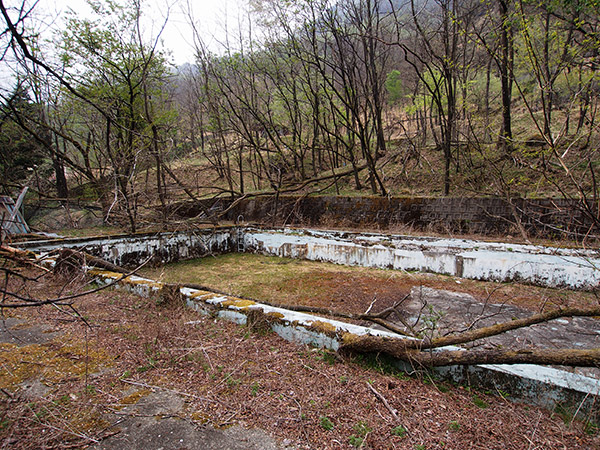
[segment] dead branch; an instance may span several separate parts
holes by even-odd
[[[431,340],[427,339],[403,339],[375,336],[358,336],[350,334],[346,334],[343,339],[342,351],[381,352],[411,363],[423,366],[465,365],[476,364],[510,364],[525,363],[587,367],[595,367],[600,366],[600,349],[581,350],[577,349],[526,349],[512,350],[496,349],[490,350],[425,351],[447,346],[471,342],[505,332],[564,317],[590,317],[600,315],[600,308],[561,308],[538,314],[529,317]]]
[[[37,277],[33,278],[25,275],[21,273],[10,269],[5,267],[0,267],[0,271],[4,272],[7,275],[16,277],[26,281],[34,281],[32,282],[38,281],[41,276],[41,275]]]
[[[35,262],[35,256],[34,252],[21,250],[7,245],[0,245],[0,257],[14,262],[21,265],[25,265],[30,266],[48,273],[50,271],[46,268],[41,266]]]
[[[60,261],[64,261],[66,265],[70,266],[75,263],[80,268],[84,265],[100,269],[104,269],[112,272],[121,273],[128,273],[129,271],[108,261],[85,252],[67,248],[63,248],[59,250],[57,262],[57,266],[61,266]]]
[[[560,308],[539,314],[535,314],[526,318],[514,320],[460,333],[432,339],[418,339],[401,341],[394,339],[394,345],[399,349],[394,352],[404,354],[411,350],[424,350],[466,343],[493,336],[509,331],[565,317],[587,317],[600,316],[600,307],[593,308]],[[344,343],[345,348],[351,350],[378,351],[387,351],[390,345],[387,338],[375,336],[362,336]]]
[[[186,187],[184,183],[182,183],[172,170],[168,166],[168,165],[163,163],[162,167],[165,171],[184,191],[193,201],[197,203],[200,208],[205,215],[207,219],[211,221],[213,225],[218,225],[217,221],[209,212],[203,205],[201,200],[200,200]]]
[[[425,352],[411,347],[418,341],[401,341],[395,338],[368,336],[361,337],[348,334],[344,336],[341,351],[350,350],[364,352],[371,352],[384,353],[417,366],[430,367],[453,365],[493,364],[517,364],[521,363],[532,364],[561,365],[583,367],[600,367],[600,349],[529,349],[509,350],[503,349],[481,350],[429,351]]]
[[[3,288],[0,288],[0,293],[18,300],[23,303],[10,303],[3,301],[0,305],[0,309],[5,308],[11,308],[13,309],[29,307],[35,307],[47,305],[67,306],[73,308],[72,304],[72,300],[89,295],[113,286],[128,277],[134,274],[149,262],[150,258],[147,258],[143,263],[131,271],[122,275],[116,279],[106,284],[91,290],[75,294],[44,300],[34,299],[20,295],[14,292],[9,291]]]
[[[386,398],[380,393],[368,382],[366,382],[366,383],[368,387],[371,391],[384,405],[396,420],[398,420],[397,410],[393,409],[390,405]]]
[[[332,178],[336,179],[351,175],[354,173],[354,169],[348,169],[337,173],[325,175],[324,176],[312,178],[299,183],[292,184],[288,186],[282,187],[280,189],[253,193],[248,193],[241,195],[237,198],[226,208],[220,212],[220,216],[223,216],[238,205],[244,200],[250,198],[266,197],[289,194],[299,191],[312,184],[328,180]],[[363,165],[356,168],[357,171],[361,171],[367,168],[367,165]]]
[[[422,349],[434,348],[471,342],[480,339],[497,335],[509,331],[565,317],[587,317],[600,316],[600,306],[593,308],[560,308],[537,314],[524,318],[480,328],[455,335],[449,335],[432,340],[428,343],[424,343],[419,347]]]
[[[402,359],[407,359],[413,364],[425,367],[430,367],[454,365],[497,364],[528,364],[559,365],[579,367],[600,367],[600,348],[592,349],[578,349],[566,348],[564,349],[531,349],[509,350],[500,349],[484,350],[423,352],[413,351],[403,355]]]

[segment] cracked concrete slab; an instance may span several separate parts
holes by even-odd
[[[285,448],[264,431],[257,429],[246,429],[239,425],[220,429],[195,422],[185,410],[185,402],[178,394],[165,391],[157,391],[141,397],[136,403],[124,407],[107,418],[114,426],[115,434],[105,439],[91,448],[95,450],[119,450],[123,449],[134,450],[190,450],[194,449],[217,450],[281,450]]]
[[[460,332],[506,322],[531,316],[532,312],[512,305],[480,302],[469,294],[436,289],[422,286],[412,288],[410,296],[401,308],[409,324],[414,326],[415,330],[428,336],[434,328],[436,336],[441,336],[454,332]],[[476,347],[480,349],[508,348],[513,349],[533,348],[558,349],[570,348],[577,349],[592,349],[600,347],[600,321],[592,317],[566,317],[510,331],[476,341],[463,347]],[[595,378],[600,380],[600,368],[573,368],[560,366],[564,370]]]
[[[22,346],[34,344],[41,344],[46,343],[57,337],[60,333],[50,326],[37,324],[31,324],[24,319],[8,317],[0,321],[0,343],[5,343],[14,344],[18,346]]]
[[[479,328],[531,316],[532,312],[512,305],[480,302],[467,293],[460,293],[420,286],[412,289],[410,297],[401,307],[411,325],[416,323],[415,328],[423,333],[428,334],[428,328],[434,327],[437,335],[443,335],[453,332]],[[485,348],[503,347],[512,348],[534,347],[539,348],[569,348],[590,349],[600,347],[600,321],[591,317],[567,317],[534,325],[483,339],[477,344]]]

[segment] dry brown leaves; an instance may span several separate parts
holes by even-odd
[[[260,428],[301,448],[327,449],[362,448],[385,449],[460,449],[599,448],[599,439],[584,432],[582,423],[565,424],[560,416],[537,408],[509,402],[501,397],[419,378],[411,378],[389,371],[382,362],[342,358],[331,352],[286,342],[272,333],[255,333],[244,327],[210,317],[203,317],[182,307],[157,307],[154,301],[115,291],[104,291],[82,298],[76,305],[79,313],[88,319],[93,328],[87,329],[89,356],[103,367],[97,373],[86,376],[65,374],[64,379],[54,384],[44,399],[28,400],[17,391],[1,394],[0,443],[3,448],[63,448],[89,445],[115,431],[102,415],[119,407],[135,386],[149,386],[183,393],[187,403],[181,416],[196,423],[223,427],[236,423]],[[81,321],[51,307],[19,311],[18,315],[36,323],[49,324],[65,333],[48,344],[48,350],[85,343],[86,327]],[[63,288],[64,280],[46,280],[31,289],[30,293],[41,297],[55,294]],[[397,413],[397,419],[373,393],[367,383],[380,393]],[[94,357],[100,350],[108,352],[109,358]]]

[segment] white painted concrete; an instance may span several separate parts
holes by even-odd
[[[578,289],[594,289],[600,285],[600,251],[576,250],[540,246],[493,243],[459,239],[420,238],[369,234],[357,234],[308,230],[302,231],[288,229],[280,230],[265,230],[248,228],[243,235],[244,247],[265,254],[360,266],[401,270],[430,272],[473,279],[496,281],[520,281],[542,286]]]
[[[153,263],[164,263],[201,257],[209,253],[220,253],[231,251],[232,231],[229,227],[188,232],[170,232],[85,238],[57,239],[19,243],[19,247],[31,250],[43,254],[65,247],[87,252],[120,266],[129,266],[139,264],[151,257]]]
[[[600,252],[596,250],[576,250],[542,246],[496,243],[459,239],[426,238],[368,233],[353,233],[330,231],[285,229],[281,230],[219,228],[195,232],[147,234],[143,235],[51,240],[23,243],[18,246],[43,253],[63,247],[85,250],[118,265],[137,264],[151,256],[154,263],[163,263],[203,256],[208,253],[238,251],[237,240],[241,238],[245,250],[271,255],[387,269],[430,272],[473,279],[496,281],[521,281],[542,286],[578,289],[593,289],[600,286]]]

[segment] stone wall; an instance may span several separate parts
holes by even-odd
[[[518,233],[517,217],[530,234],[544,236],[576,233],[586,234],[593,222],[584,212],[579,202],[562,199],[514,199],[511,204],[501,198],[422,198],[352,197],[319,196],[315,197],[281,197],[277,200],[271,197],[244,200],[229,212],[227,218],[236,221],[241,215],[246,222],[257,222],[269,225],[281,224],[290,225],[350,227],[375,227],[386,229],[402,226],[409,226],[416,230],[458,233],[473,233],[496,234]]]

